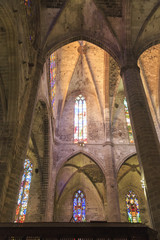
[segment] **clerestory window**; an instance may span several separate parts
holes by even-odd
[[[74,143],[82,142],[87,143],[87,118],[86,105],[86,101],[84,97],[85,96],[79,95],[75,100],[75,107],[74,126]]]

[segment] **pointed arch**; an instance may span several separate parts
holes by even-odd
[[[111,42],[108,40],[105,42],[100,39],[94,37],[94,36],[87,34],[83,32],[79,33],[71,33],[68,35],[63,36],[60,40],[55,42],[53,40],[52,43],[49,47],[43,46],[44,56],[44,58],[46,58],[52,54],[54,52],[65,45],[66,45],[75,41],[79,41],[81,40],[89,42],[101,48],[107,52],[112,56],[119,66],[120,66],[121,63],[120,58],[120,53],[118,49],[116,49],[116,47],[113,42]]]
[[[134,148],[133,152],[130,153],[126,155],[121,159],[120,159],[118,164],[117,167],[117,172],[116,170],[117,174],[119,174],[117,173],[121,170],[120,169],[125,162],[126,161],[132,157],[137,155],[137,153]],[[139,161],[140,165],[141,165],[141,164]]]
[[[99,219],[104,220],[105,218],[104,212],[106,201],[105,177],[103,173],[97,164],[85,155],[84,156],[80,155],[76,155],[68,160],[58,172],[56,179],[55,195],[55,216],[54,221],[71,221],[80,222],[93,220],[93,215],[95,219]],[[74,203],[75,194],[78,190],[82,191],[86,198],[82,201],[82,199],[78,199],[79,195],[77,195],[77,199]],[[90,204],[90,209],[88,209],[86,213],[82,210],[85,210],[85,205],[82,206],[82,202],[84,203],[85,200]],[[96,209],[99,209],[98,215],[95,214]],[[81,215],[83,213],[83,220]],[[103,188],[103,191],[99,190]],[[84,214],[88,217],[86,218]],[[73,218],[75,214],[75,219]],[[66,208],[68,209],[66,212]]]
[[[89,152],[87,152],[83,150],[79,151],[80,150],[73,152],[75,153],[70,154],[63,159],[63,160],[58,162],[56,166],[57,172],[57,176],[60,170],[66,162],[77,155],[82,154],[89,158],[95,163],[98,165],[104,175],[105,175],[105,169],[103,164],[101,160],[97,158],[96,157],[96,156]]]

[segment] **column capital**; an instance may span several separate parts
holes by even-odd
[[[138,67],[137,63],[133,62],[129,63],[127,63],[127,64],[122,66],[121,68],[120,75],[122,76],[125,71],[129,69],[134,69],[138,71],[139,72],[140,72],[140,68]]]
[[[103,144],[103,147],[107,145],[110,145],[112,148],[114,146],[113,142],[109,141],[105,141]]]

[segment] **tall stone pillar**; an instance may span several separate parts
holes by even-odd
[[[55,149],[55,145],[53,142],[52,128],[53,129],[51,118],[49,120],[49,160],[50,158],[49,163],[48,186],[46,209],[45,216],[45,221],[48,222],[53,222],[54,216],[54,212],[55,196],[56,178],[56,164]]]
[[[8,186],[9,178],[11,170],[12,163],[11,163],[13,147],[13,127],[8,123],[4,124],[3,125],[3,131],[1,132],[0,141],[0,222],[3,221],[4,221],[4,217],[2,211],[5,201],[6,193]],[[16,125],[15,126],[16,128]]]
[[[107,202],[107,220],[110,222],[120,222],[120,210],[119,205],[118,192],[117,181],[115,171],[114,161],[113,146],[111,137],[110,116],[110,106],[109,101],[110,103],[109,94],[109,80],[110,82],[109,75],[109,56],[106,52],[104,57],[105,65],[105,77],[104,81],[105,91],[105,133],[106,141],[104,145],[105,151],[105,176],[106,182]]]
[[[104,148],[105,146],[105,153],[106,151],[105,158],[105,175],[106,183],[107,201],[107,221],[112,222],[120,222],[120,212],[118,196],[118,190],[116,178],[115,174],[114,161],[113,154],[112,143],[110,142],[106,142]]]
[[[133,128],[133,132],[138,156],[143,168],[146,184],[147,186],[148,198],[153,226],[157,230],[158,230],[160,235],[160,147],[158,139],[156,132],[147,101],[144,90],[140,74],[140,70],[135,61],[131,59],[132,55],[128,60],[126,64],[121,68],[121,75],[123,79],[123,82],[126,94],[128,105],[131,121]]]
[[[24,112],[23,117],[21,122],[18,126],[18,133],[16,136],[16,140],[14,149],[12,149],[12,156],[8,158],[12,161],[4,165],[4,168],[6,176],[4,176],[7,180],[4,179],[4,183],[7,188],[2,189],[3,204],[2,209],[0,212],[0,221],[10,222],[14,220],[19,190],[21,179],[23,172],[23,165],[27,149],[27,144],[29,140],[31,128],[31,124],[33,117],[33,113],[36,101],[36,98],[38,90],[39,83],[43,68],[44,60],[40,53],[37,57],[37,61],[31,80],[30,78],[31,84],[29,90],[28,104],[26,106],[22,111]],[[9,144],[12,139],[9,138],[9,142]],[[10,153],[8,150],[8,157]],[[7,154],[4,157],[6,158]],[[1,190],[0,195],[1,197]]]

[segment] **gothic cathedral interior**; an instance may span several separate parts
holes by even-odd
[[[142,223],[158,231],[160,237],[160,87],[160,0],[27,0],[0,0],[0,157],[0,222],[12,222],[16,223],[33,222],[85,222],[96,221]]]

